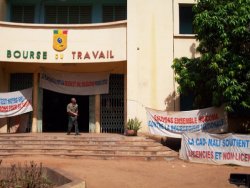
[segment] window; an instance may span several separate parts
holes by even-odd
[[[34,23],[35,17],[35,6],[23,6],[13,5],[11,8],[11,22],[26,23]]]
[[[92,19],[90,18],[92,18],[91,13],[92,15],[92,7],[90,6],[45,6],[45,23],[52,24],[76,24],[91,23]]]
[[[194,5],[186,4],[180,4],[179,7],[179,33],[182,34],[193,34],[193,24],[194,14],[192,10],[193,6]]]
[[[110,22],[115,21],[126,20],[127,18],[127,9],[126,5],[108,6],[104,5],[106,6],[103,6],[103,22]]]

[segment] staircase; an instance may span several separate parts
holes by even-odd
[[[23,134],[0,134],[0,157],[19,156],[28,156],[37,155],[50,156],[65,157],[80,158],[103,159],[123,159],[146,160],[170,160],[177,157],[177,153],[151,139],[143,137],[127,137],[122,135],[114,134],[81,134],[80,136],[68,135],[61,133],[27,133]]]

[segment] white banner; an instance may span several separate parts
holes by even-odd
[[[10,117],[26,113],[32,111],[33,111],[32,104],[32,88],[31,88],[23,90],[14,92],[2,93],[0,93],[0,118]]]
[[[157,135],[177,138],[181,138],[181,135],[185,132],[202,132],[217,133],[221,133],[226,132],[228,128],[227,119],[227,115],[225,111],[223,106],[219,108],[212,107],[203,109],[188,111],[181,111],[177,112],[163,111],[154,110],[146,107],[147,118],[149,130],[151,134]]]
[[[107,73],[70,73],[54,71],[48,71],[46,70],[40,74],[40,87],[46,89],[57,92],[66,94],[75,95],[88,95],[105,94],[109,92],[109,74]]]
[[[182,140],[180,154],[181,159],[199,163],[220,164],[234,164],[244,166],[250,166],[250,135],[243,135],[223,134],[225,135],[202,133],[184,133],[182,136]]]

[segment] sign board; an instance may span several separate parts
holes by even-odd
[[[184,133],[182,136],[182,140],[180,154],[180,159],[187,160],[191,162],[203,163],[214,164],[234,164],[244,166],[250,166],[250,135],[242,135],[226,134],[222,135],[218,134],[198,133]]]
[[[17,25],[17,27],[12,27],[7,24],[0,24],[0,39],[1,43],[0,48],[0,61],[9,62],[21,62],[44,63],[96,63],[115,62],[126,61],[126,24],[115,25],[107,26],[109,25],[91,26],[73,27],[69,29],[60,29],[43,27],[41,26],[25,27],[21,25]]]
[[[219,133],[226,132],[228,128],[227,119],[227,114],[224,110],[223,106],[219,108],[212,107],[203,109],[188,111],[179,111],[175,112],[165,111],[154,110],[146,107],[147,118],[149,130],[151,134],[157,135],[177,138],[181,138],[181,135],[186,132],[200,132]]]

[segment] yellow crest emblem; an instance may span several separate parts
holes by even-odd
[[[67,35],[68,31],[66,30],[54,30],[53,41],[53,46],[54,50],[59,51],[64,51],[67,47]]]

